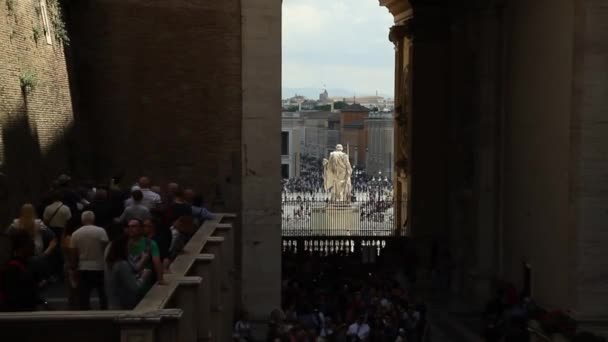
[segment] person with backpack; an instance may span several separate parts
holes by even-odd
[[[39,295],[39,280],[36,274],[31,268],[31,260],[34,255],[35,245],[29,234],[24,229],[11,233],[12,255],[5,268],[0,273],[0,311],[34,311],[42,301]]]
[[[63,239],[64,232],[66,227],[72,218],[72,214],[70,208],[63,203],[61,199],[61,195],[57,192],[53,192],[51,195],[51,199],[52,203],[45,207],[43,214],[43,221],[46,226],[50,228],[59,240]],[[60,278],[63,274],[63,270],[64,256],[61,248],[56,248],[52,256],[50,265],[53,275]]]

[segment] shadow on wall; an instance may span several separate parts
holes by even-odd
[[[2,127],[2,138],[3,158],[0,170],[0,231],[4,230],[10,222],[18,213],[20,206],[24,203],[38,200],[43,192],[47,191],[53,179],[62,173],[74,174],[70,171],[78,169],[77,160],[74,156],[73,148],[78,148],[79,144],[74,142],[74,123],[61,132],[55,132],[56,137],[49,146],[41,146],[37,128],[34,123],[30,121],[27,108],[27,99],[21,106],[8,116],[8,120]]]

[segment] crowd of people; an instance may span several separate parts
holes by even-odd
[[[311,157],[302,156],[300,176],[282,180],[282,190],[284,200],[292,200],[299,196],[305,196],[315,197],[315,195],[324,192],[324,187],[322,161]],[[360,193],[369,194],[369,200],[376,200],[388,196],[392,191],[393,184],[386,176],[382,177],[380,174],[377,176],[368,174],[365,170],[354,170],[351,176],[351,183],[353,191],[353,195]]]
[[[306,156],[302,156],[300,176],[282,180],[283,203],[282,208],[282,217],[284,225],[291,226],[295,225],[298,227],[311,220],[312,210],[316,203],[329,202],[329,193],[324,190],[322,165],[321,160]],[[360,222],[391,222],[394,217],[391,210],[394,204],[392,193],[393,187],[392,183],[387,177],[371,176],[364,171],[356,170],[351,177],[353,193],[350,202],[356,202],[360,208]]]
[[[148,177],[141,177],[136,184],[124,191],[114,181],[108,186],[73,186],[70,176],[62,175],[56,180],[48,193],[36,204],[26,203],[6,231],[11,246],[9,260],[0,260],[0,311],[29,311],[45,308],[45,301],[41,294],[42,290],[53,284],[63,284],[70,309],[86,310],[91,308],[91,295],[94,290],[99,298],[99,309],[132,309],[155,283],[164,284],[163,274],[170,271],[170,265],[203,222],[215,216],[205,208],[202,197],[192,189],[180,187],[177,183],[169,183],[164,188],[154,185]]]
[[[333,260],[329,257],[293,254],[283,256],[284,270],[282,295],[283,309],[273,313],[271,318],[268,341],[373,341],[408,342],[421,341],[426,328],[426,306],[414,299],[408,288],[408,280],[393,269],[362,268],[356,260],[351,267],[343,259]]]

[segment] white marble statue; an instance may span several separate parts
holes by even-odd
[[[325,190],[331,192],[330,201],[333,202],[350,202],[351,198],[351,191],[352,187],[351,182],[352,168],[347,154],[343,152],[343,148],[342,145],[338,144],[335,151],[330,153],[329,159],[323,159],[323,170],[324,186]]]

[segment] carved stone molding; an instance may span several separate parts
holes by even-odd
[[[379,0],[379,5],[386,7],[393,16],[395,23],[400,23],[411,17],[412,13],[412,9],[409,0]]]

